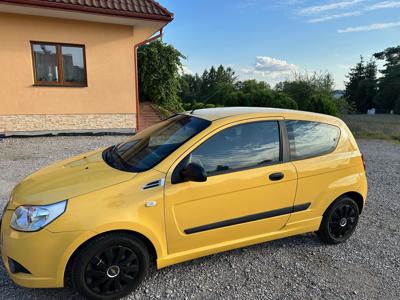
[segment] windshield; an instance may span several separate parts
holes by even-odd
[[[183,144],[209,126],[212,122],[188,115],[177,115],[150,127],[140,132],[128,141],[106,149],[103,153],[103,158],[106,163],[113,167],[124,171],[135,172],[143,172],[155,166]]]

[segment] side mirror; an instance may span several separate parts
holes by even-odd
[[[181,175],[184,181],[203,182],[207,181],[207,176],[206,172],[204,168],[198,164],[195,163],[191,163],[186,166],[186,168],[181,171]]]

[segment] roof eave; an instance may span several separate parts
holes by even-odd
[[[57,2],[58,3],[50,2],[45,2],[38,0],[2,0],[3,3],[13,4],[23,6],[29,6],[39,8],[45,8],[50,9],[71,11],[103,15],[110,16],[122,17],[140,19],[156,21],[172,22],[173,18],[173,13],[168,16],[154,15],[132,12],[116,11],[112,11],[101,8],[87,7],[83,6],[79,6]]]

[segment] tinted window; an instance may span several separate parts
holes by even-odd
[[[209,176],[247,168],[261,166],[275,163],[280,160],[280,146],[279,127],[278,122],[273,122],[258,122],[234,126],[226,129],[214,135],[196,149],[189,155],[187,163],[194,162],[203,166]]]
[[[336,148],[340,135],[340,131],[338,127],[322,123],[305,121],[286,121],[290,146],[291,160],[297,160],[322,155],[332,152]]]
[[[135,135],[134,138],[104,151],[103,158],[110,166],[121,170],[133,172],[143,172],[155,166],[184,143],[197,134],[209,126],[211,122],[196,117],[184,115],[177,115],[144,130]]]

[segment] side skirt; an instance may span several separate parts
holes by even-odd
[[[176,253],[162,258],[157,258],[157,268],[160,269],[175,264],[186,261],[205,256],[217,253],[239,248],[274,240],[305,233],[317,231],[322,220],[322,216],[298,222],[289,223],[279,231],[272,232],[256,236],[248,237],[236,240],[213,245]]]

